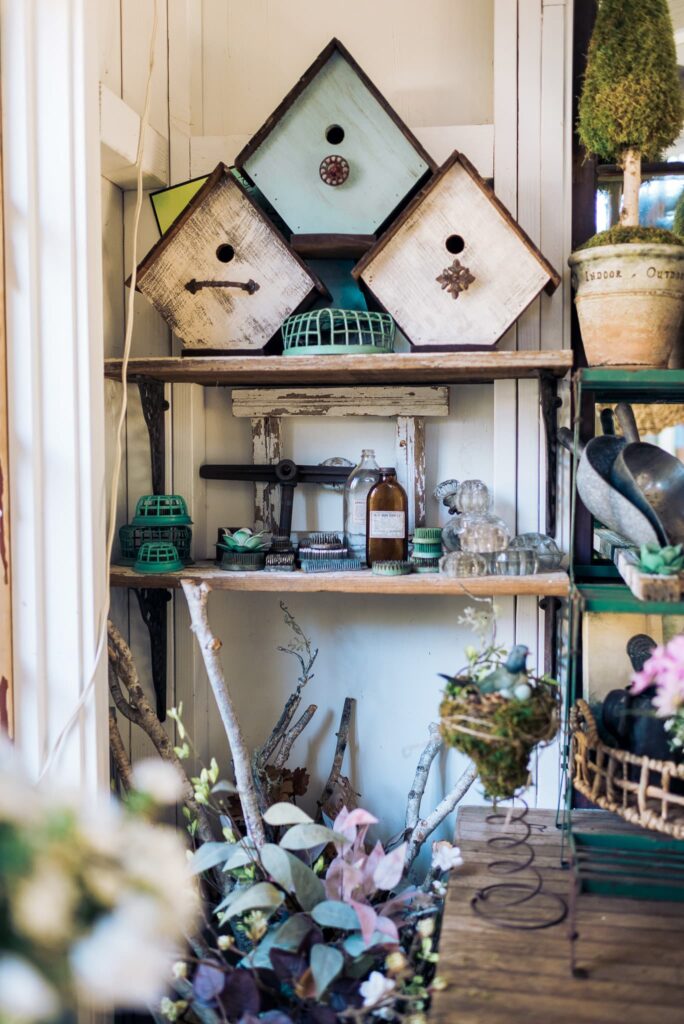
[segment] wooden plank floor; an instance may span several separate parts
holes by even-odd
[[[463,808],[458,817],[456,841],[461,848],[466,865],[451,875],[441,936],[439,973],[448,983],[448,989],[435,995],[430,1015],[431,1024],[631,1024],[684,1024],[684,904],[637,901],[584,894],[580,897],[578,917],[578,965],[588,971],[587,979],[571,977],[567,920],[548,929],[524,932],[501,929],[473,914],[469,901],[477,889],[502,879],[492,876],[486,865],[501,854],[486,846],[487,839],[502,830],[485,822],[489,808]],[[531,810],[528,819],[535,827],[531,839],[547,890],[568,897],[570,874],[559,866],[560,836],[555,827],[555,811]],[[579,812],[583,830],[633,830],[631,826],[606,811]]]

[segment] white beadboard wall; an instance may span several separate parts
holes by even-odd
[[[557,348],[568,344],[569,290],[565,268],[569,229],[568,88],[572,0],[425,0],[419,9],[409,0],[349,0],[343,5],[324,5],[316,0],[240,3],[235,0],[159,0],[159,32],[151,124],[168,139],[172,183],[210,171],[219,159],[230,161],[333,34],[342,40],[437,160],[460,147],[485,176],[494,174],[497,192],[565,278],[554,298],[540,298],[502,343],[502,348]],[[468,600],[292,595],[287,604],[321,650],[307,699],[320,709],[293,752],[292,765],[307,764],[312,772],[310,798],[315,799],[329,769],[337,721],[345,695],[358,698],[347,769],[365,805],[381,817],[385,836],[399,829],[416,760],[438,707],[441,685],[436,673],[456,670],[472,637],[456,622]],[[534,382],[452,387],[450,418],[427,423],[427,489],[446,477],[482,477],[494,491],[496,509],[518,530],[544,528],[543,441]],[[218,525],[243,525],[252,514],[250,485],[199,481],[197,470],[202,461],[249,462],[251,454],[250,422],[231,418],[228,389],[173,388],[167,482],[190,500],[195,524],[195,553],[210,554]],[[295,681],[294,664],[275,649],[288,640],[276,597],[266,594],[214,594],[209,605],[215,630],[224,642],[224,662],[250,743],[263,740]],[[153,0],[101,0],[101,80],[139,113],[142,108]],[[190,632],[182,598],[176,598],[169,659],[170,699],[185,701],[187,723],[203,756],[227,757],[220,724]],[[393,423],[388,420],[317,420],[302,418],[284,424],[285,455],[309,464],[337,454],[354,460],[363,446],[375,447],[380,463],[393,459]],[[130,212],[134,197],[103,181],[106,349],[112,355],[121,351],[124,319],[122,277],[130,271]],[[149,481],[146,434],[133,388],[127,431],[127,469],[121,484],[119,510],[122,522]],[[504,642],[524,641],[541,656],[544,620],[534,599],[502,599],[499,635]],[[302,488],[295,497],[294,528],[341,528],[341,496]],[[171,351],[173,343],[154,311],[139,297],[133,351],[155,354]],[[117,594],[113,615],[130,634],[144,678],[149,672],[146,637],[134,600]],[[532,802],[554,807],[558,788],[558,753],[553,748],[539,757]],[[436,765],[425,800],[433,806],[465,766],[462,757],[450,752]],[[155,231],[148,215],[140,238],[143,253],[154,242]],[[429,523],[444,523],[446,513],[431,498],[428,509]],[[145,738],[133,731],[130,740],[133,757],[146,749]]]

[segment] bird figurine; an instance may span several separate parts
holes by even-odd
[[[515,696],[519,699],[527,699],[531,692],[528,681],[526,662],[529,651],[527,646],[519,644],[514,646],[509,653],[507,660],[496,668],[481,680],[478,685],[480,692],[484,694],[499,693],[505,697]]]
[[[527,700],[531,695],[532,689],[528,681],[526,662],[530,650],[526,645],[519,644],[512,648],[505,662],[494,669],[483,678],[477,685],[480,693],[485,694],[499,693],[503,697],[509,698],[513,697],[518,700]],[[464,680],[441,674],[451,686],[462,687]]]

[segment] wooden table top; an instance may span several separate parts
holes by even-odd
[[[429,1018],[432,1024],[589,1024],[684,1024],[684,903],[650,902],[583,894],[578,903],[578,965],[588,971],[587,979],[571,977],[567,920],[548,929],[527,932],[505,930],[477,917],[470,908],[470,900],[477,888],[499,881],[486,867],[496,855],[485,841],[502,830],[485,822],[489,808],[463,808],[458,816],[456,839],[466,862],[450,879],[440,946],[439,974],[448,982],[448,989],[435,994]],[[571,873],[560,866],[560,835],[555,826],[555,810],[530,810],[528,819],[535,827],[531,840],[546,888],[567,898]],[[583,830],[624,831],[634,828],[612,814],[598,810],[578,812]]]

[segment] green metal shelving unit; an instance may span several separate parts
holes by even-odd
[[[684,843],[656,833],[630,830],[609,834],[586,830],[573,822],[572,780],[567,779],[564,826],[567,837],[567,850],[572,873],[571,896],[571,931],[573,926],[576,899],[584,892],[638,899],[684,901]],[[622,580],[614,565],[607,560],[593,557],[575,565],[577,519],[573,502],[569,613],[570,647],[568,674],[568,705],[576,699],[581,682],[579,642],[581,616],[599,613],[684,616],[684,602],[645,602],[636,598]],[[589,439],[581,436],[581,429],[595,422],[595,404],[629,401],[637,404],[660,403],[684,403],[684,370],[630,370],[606,368],[588,368],[576,371],[574,382],[576,441]],[[569,736],[563,768],[568,769]]]

